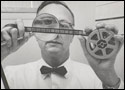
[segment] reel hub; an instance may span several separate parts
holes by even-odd
[[[101,48],[102,49],[106,47],[107,45],[107,44],[105,40],[99,40],[97,43],[98,48]]]

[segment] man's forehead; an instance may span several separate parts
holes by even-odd
[[[73,17],[69,11],[68,9],[61,5],[57,4],[51,4],[46,6],[40,11],[39,11],[38,15],[45,13],[51,14],[55,16],[58,20],[64,20],[72,24],[73,24]]]

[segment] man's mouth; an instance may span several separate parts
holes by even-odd
[[[54,44],[61,44],[61,45],[63,44],[57,41],[48,41],[47,44],[51,44],[49,43]]]

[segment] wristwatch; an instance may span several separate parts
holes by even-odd
[[[106,89],[118,89],[120,85],[121,81],[120,77],[119,80],[117,84],[113,86],[110,86],[103,84],[103,88]]]

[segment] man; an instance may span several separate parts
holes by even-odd
[[[87,50],[86,47],[86,40],[82,35],[79,39],[85,55],[90,65],[90,66],[83,64],[70,60],[69,46],[73,39],[73,36],[63,35],[57,35],[53,40],[47,41],[43,41],[36,38],[38,42],[39,46],[41,50],[42,59],[39,60],[35,62],[29,63],[24,65],[14,66],[7,67],[5,70],[6,75],[10,88],[19,89],[92,89],[113,88],[124,88],[124,85],[122,81],[118,76],[114,68],[114,65],[116,57],[123,43],[123,38],[119,37],[115,37],[115,38],[119,44],[119,48],[118,50],[113,56],[106,60],[100,60],[91,56]],[[28,33],[25,33],[23,22],[21,20],[17,20],[16,22],[18,29],[17,28],[13,28],[9,26],[8,27],[4,27],[1,32],[2,37],[1,38],[7,42],[7,44],[3,46],[1,46],[1,59],[4,60],[7,56],[16,51],[32,36]],[[74,16],[70,9],[67,7],[65,3],[58,1],[45,1],[39,7],[37,12],[37,16],[41,15],[45,13],[51,14],[57,18],[61,24],[60,23],[60,28],[68,28],[68,29],[73,28],[74,22]],[[98,24],[96,27],[97,29],[104,28],[107,30],[111,31],[116,34],[117,34],[117,30],[113,27],[102,24]],[[64,27],[63,27],[63,23],[66,23],[71,24]],[[21,37],[23,37],[19,42],[17,38]],[[91,31],[91,29],[86,29],[86,32]]]

